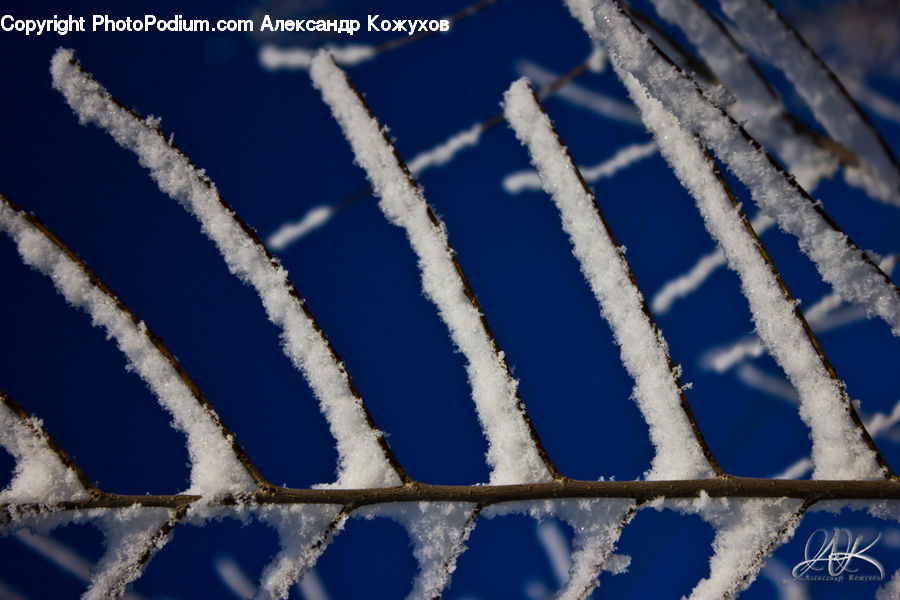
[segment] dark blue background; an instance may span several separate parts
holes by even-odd
[[[266,319],[255,293],[232,277],[191,216],[158,191],[134,157],[93,126],[84,129],[49,83],[48,62],[56,46],[72,47],[83,66],[130,108],[162,117],[162,127],[197,165],[206,169],[226,200],[263,237],[319,204],[336,204],[367,185],[336,125],[303,71],[264,72],[256,60],[261,42],[315,46],[326,42],[381,43],[398,34],[361,32],[352,38],[322,34],[74,33],[64,37],[0,33],[0,66],[5,84],[0,95],[0,193],[41,218],[162,338],[205,393],[264,475],[274,483],[300,487],[333,480],[336,454],[314,397],[279,349],[278,332]],[[639,479],[653,453],[617,349],[575,262],[553,205],[542,193],[506,195],[499,184],[506,173],[528,167],[527,154],[504,125],[448,165],[421,177],[427,199],[448,225],[450,239],[520,384],[523,399],[552,459],[564,474],[578,478]],[[485,444],[474,414],[462,364],[432,306],[422,295],[415,260],[402,231],[386,222],[371,196],[338,213],[330,223],[279,254],[354,379],[405,470],[422,482],[464,484],[486,481]],[[123,357],[85,315],[68,307],[45,277],[21,265],[12,242],[0,239],[2,285],[0,387],[36,416],[103,489],[124,493],[172,493],[186,488],[188,471],[183,441],[139,378],[123,369]],[[502,1],[451,30],[348,70],[406,159],[494,113],[522,58],[562,73],[580,63],[591,50],[587,38],[560,2]],[[658,318],[675,360],[683,366],[693,410],[711,448],[726,472],[770,477],[810,452],[807,431],[793,405],[744,386],[733,376],[705,372],[697,362],[703,351],[746,335],[753,328],[735,274],[720,270],[695,294]],[[657,155],[595,185],[598,200],[648,298],[713,247],[689,198]],[[181,526],[134,587],[151,598],[231,598],[212,565],[217,558],[230,557],[254,580],[277,549],[276,535],[264,525],[225,520],[202,527]],[[603,578],[598,596],[679,598],[707,573],[713,530],[698,518],[646,510],[625,529],[619,550],[633,557],[630,573]],[[23,19],[61,14],[203,18],[261,18],[260,14],[361,19],[376,12],[386,18],[440,18],[463,7],[460,1],[319,2],[153,2],[126,8],[95,3],[7,2],[2,10]],[[526,584],[558,585],[532,519],[507,517],[478,523],[446,598],[525,598]],[[406,595],[415,566],[403,529],[388,520],[353,520],[326,551],[315,569],[332,598],[397,598]],[[865,413],[890,412],[898,398],[898,342],[883,322],[856,323],[820,336],[822,345]],[[818,188],[826,208],[862,246],[884,254],[900,251],[898,211],[873,202],[838,178]],[[649,140],[642,128],[602,118],[553,97],[544,104],[578,163],[595,165],[625,144]],[[77,597],[86,585],[10,538],[0,541],[0,581],[28,598]],[[859,513],[811,514],[774,558],[789,569],[802,558],[802,546],[814,529],[847,526],[869,538],[882,531],[886,538],[871,552],[892,574],[899,562],[900,528]],[[763,238],[793,293],[808,306],[828,290],[791,238],[772,231]],[[101,554],[101,535],[89,525],[54,530],[53,537],[92,562]],[[872,597],[874,584],[811,584],[812,598]],[[579,78],[580,86],[626,99],[618,80],[609,72]],[[776,589],[762,577],[743,597],[770,598]],[[900,462],[898,443],[879,437],[878,444],[896,469]],[[874,118],[895,149],[900,139],[898,124]],[[763,357],[754,365],[780,377],[775,362]],[[874,82],[884,94],[898,91],[891,79]]]

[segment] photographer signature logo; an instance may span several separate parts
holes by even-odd
[[[796,564],[792,571],[793,578],[803,580],[844,581],[845,574],[848,581],[881,581],[884,577],[884,569],[879,561],[866,554],[881,538],[880,532],[870,544],[864,546],[863,536],[854,537],[849,530],[834,528],[830,534],[824,529],[818,529],[811,534],[806,543],[804,553],[804,560]],[[877,569],[877,575],[869,568],[870,574],[859,574],[859,568],[866,563]]]

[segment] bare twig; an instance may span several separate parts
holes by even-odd
[[[682,480],[593,481],[566,479],[531,484],[454,486],[417,483],[385,488],[345,489],[341,488],[305,489],[274,487],[270,493],[257,492],[239,497],[231,496],[209,500],[210,507],[225,507],[248,503],[269,504],[334,504],[347,506],[350,513],[358,507],[398,502],[462,502],[488,506],[501,503],[535,500],[590,499],[618,498],[634,500],[639,503],[662,499],[687,499],[705,496],[713,498],[792,498],[815,502],[829,500],[900,500],[900,480],[797,480],[731,477]],[[201,496],[187,495],[126,495],[103,493],[97,497],[49,504],[31,503],[0,505],[0,521],[9,526],[20,515],[101,508],[156,507],[177,509],[205,499]]]

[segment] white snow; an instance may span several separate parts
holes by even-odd
[[[584,109],[604,118],[635,125],[640,125],[640,119],[633,106],[608,95],[589,90],[574,82],[570,82],[558,89],[554,95],[574,106]],[[559,79],[561,75],[528,60],[521,60],[516,65],[516,70],[519,75],[527,77],[535,85],[539,87],[553,83]]]
[[[794,405],[799,404],[799,397],[796,390],[783,376],[770,374],[757,367],[751,363],[746,362],[737,366],[735,373],[739,381],[748,387],[762,392],[771,396],[780,398]]]
[[[608,61],[607,53],[603,48],[598,45],[594,45],[590,54],[586,62],[589,70],[595,73],[601,73],[605,71]]]
[[[633,100],[638,106],[647,127],[654,135],[661,152],[683,185],[693,196],[708,231],[724,251],[729,266],[740,278],[742,292],[748,302],[757,334],[799,394],[801,416],[811,430],[813,460],[816,466],[815,478],[836,479],[877,478],[883,476],[872,451],[865,444],[846,410],[849,401],[840,382],[832,378],[795,312],[795,303],[780,289],[777,279],[759,251],[756,240],[747,230],[739,214],[719,182],[695,137],[683,128],[677,119],[629,73],[622,71],[618,53],[612,52],[613,63]]]
[[[287,598],[291,588],[316,561],[331,540],[344,526],[347,516],[341,514],[341,505],[299,504],[287,505],[267,504],[259,504],[253,510],[259,519],[274,528],[278,534],[280,547],[279,552],[264,569],[256,598],[263,599]],[[338,519],[333,529],[328,533],[327,529]],[[327,532],[328,538],[322,537]]]
[[[865,104],[871,111],[886,119],[900,123],[900,103],[893,99],[878,92],[870,87],[863,81],[859,79],[842,77],[842,81],[847,84],[854,98]]]
[[[242,600],[250,600],[255,596],[257,589],[255,585],[249,578],[239,564],[231,556],[220,556],[213,560],[213,568],[225,587],[234,595]]]
[[[710,559],[710,575],[696,584],[688,600],[717,600],[736,596],[754,581],[769,554],[791,538],[800,520],[798,512],[802,504],[802,500],[780,499],[733,499],[725,500],[701,499],[693,503],[699,513],[714,526],[716,532],[713,544],[714,553]]]
[[[871,195],[885,202],[900,206],[900,171],[880,137],[845,93],[833,74],[817,58],[767,1],[755,0],[719,0],[722,9],[754,42],[786,76],[820,122],[832,137],[859,156],[870,173],[860,171],[856,173]]]
[[[862,307],[845,305],[838,294],[828,293],[812,304],[803,312],[808,323],[815,333],[821,334],[866,318]],[[750,335],[728,344],[709,349],[702,354],[699,362],[704,369],[709,369],[721,374],[733,368],[748,359],[758,358],[764,354],[765,347],[756,335]],[[896,257],[892,255],[881,260],[878,265],[884,272],[890,275],[896,263]]]
[[[630,557],[613,553],[621,531],[629,521],[636,507],[634,501],[627,499],[567,499],[560,500],[511,501],[489,505],[481,513],[482,518],[492,518],[514,514],[526,515],[540,522],[550,517],[555,517],[569,524],[574,532],[573,547],[565,582],[556,598],[567,600],[583,600],[597,587],[599,574],[604,571],[614,574],[625,572],[630,562]]]
[[[81,555],[51,536],[37,534],[24,530],[18,530],[11,534],[21,543],[54,564],[61,570],[84,582],[89,582],[91,574],[91,563]]]
[[[602,179],[612,177],[620,171],[656,153],[657,149],[655,142],[646,142],[626,145],[618,149],[611,157],[593,166],[579,167],[582,176],[586,182],[592,183]],[[535,170],[523,170],[506,175],[502,182],[503,189],[510,194],[517,194],[527,190],[542,190],[540,177]]]
[[[900,569],[898,569],[891,578],[891,579],[878,589],[875,596],[876,600],[896,600],[896,598],[900,597]]]
[[[416,176],[431,168],[443,166],[452,160],[461,150],[477,145],[484,130],[482,124],[478,123],[469,128],[456,133],[443,142],[418,154],[409,162],[408,167],[411,173]],[[266,244],[275,251],[280,251],[312,232],[326,225],[341,207],[337,205],[319,205],[310,209],[304,217],[298,221],[284,223],[266,239]]]
[[[595,27],[592,12],[592,8],[593,4],[592,0],[563,0],[571,15],[578,21],[591,40],[592,47],[592,51],[588,61],[588,65],[591,70],[598,73],[604,70],[607,62],[607,58],[605,49],[594,41],[592,32]]]
[[[421,152],[411,159],[408,164],[408,169],[413,176],[418,176],[426,170],[435,167],[443,166],[449,162],[462,150],[477,145],[484,131],[482,123],[477,123],[468,128],[456,133],[443,142],[428,150]]]
[[[635,383],[633,395],[649,427],[651,440],[656,450],[648,479],[674,479],[710,476],[711,472],[689,422],[681,407],[681,391],[676,384],[676,372],[671,368],[667,345],[644,311],[643,298],[633,282],[621,248],[614,244],[598,212],[592,194],[585,189],[567,152],[559,143],[548,117],[539,107],[527,80],[520,79],[504,94],[504,114],[517,137],[527,148],[533,164],[540,174],[543,187],[552,198],[560,212],[564,229],[571,239],[576,257],[620,348],[622,361]]]
[[[701,355],[700,364],[705,369],[712,370],[720,374],[726,372],[747,359],[757,358],[765,354],[765,346],[756,334],[743,337],[735,342],[708,350]]]
[[[676,115],[685,129],[697,134],[747,187],[758,206],[777,222],[781,229],[796,236],[802,251],[813,260],[820,274],[845,300],[865,306],[868,314],[880,316],[889,324],[896,335],[900,335],[900,293],[873,264],[865,261],[862,251],[850,245],[845,234],[833,230],[825,218],[784,173],[775,168],[769,157],[741,134],[738,124],[705,99],[697,86],[656,53],[645,36],[639,31],[611,0],[600,0],[597,10],[598,34],[608,47],[613,64],[621,71],[629,72],[671,111]]]
[[[692,267],[685,273],[667,282],[663,286],[652,298],[651,307],[654,313],[662,315],[668,312],[676,301],[687,297],[701,287],[718,268],[726,264],[725,254],[718,246],[716,249],[700,257]],[[759,237],[773,225],[774,221],[762,213],[758,213],[750,222]]]
[[[88,497],[88,493],[75,473],[63,463],[59,457],[47,444],[47,437],[40,420],[33,417],[24,420],[4,402],[5,396],[0,392],[0,443],[15,460],[15,465],[12,479],[6,488],[0,492],[0,503],[51,503]]]
[[[762,210],[757,223],[762,229],[774,222],[798,236],[801,246],[836,290],[885,319],[900,337],[899,295],[832,230],[807,202],[700,92],[656,57],[609,0],[602,0],[596,28],[590,7],[598,0],[565,0],[588,32],[598,32],[610,44],[612,61],[658,142],[623,147],[610,159],[584,171],[582,179],[524,79],[514,83],[504,98],[504,113],[540,174],[514,174],[503,181],[514,193],[538,184],[554,199],[584,275],[620,348],[623,364],[635,381],[633,395],[647,422],[656,452],[647,479],[683,479],[713,476],[686,416],[665,339],[645,313],[642,295],[630,276],[623,247],[617,246],[584,182],[607,177],[660,149],[684,186],[693,194],[709,231],[723,248],[702,258],[687,274],[667,284],[653,301],[662,310],[699,287],[724,262],[737,272],[758,333],[710,359],[718,370],[740,365],[739,375],[759,386],[774,384],[745,360],[769,350],[800,394],[801,416],[811,429],[813,461],[801,460],[782,476],[800,476],[814,464],[816,478],[876,478],[883,475],[846,413],[843,384],[828,375],[768,265],[714,177],[693,132],[700,135],[748,186]],[[550,480],[518,405],[517,385],[458,276],[444,225],[432,213],[412,176],[450,161],[460,150],[477,144],[484,129],[479,123],[413,158],[407,171],[383,130],[334,63],[356,64],[374,56],[372,47],[350,45],[324,52],[262,48],[259,59],[266,68],[307,68],[345,134],[389,221],[403,228],[418,259],[424,289],[464,357],[478,417],[487,438],[491,485]],[[53,60],[54,87],[63,93],[82,123],[94,122],[134,153],[162,189],[196,216],[234,274],[258,291],[269,319],[281,328],[284,351],[312,386],[335,437],[340,462],[336,487],[396,486],[401,482],[379,446],[381,434],[367,423],[361,401],[352,391],[344,365],[335,357],[280,266],[240,225],[218,195],[214,184],[161,134],[154,119],[141,120],[116,104],[102,87],[72,63],[72,51],[59,50]],[[25,263],[48,275],[68,302],[90,313],[95,325],[103,326],[187,436],[192,470],[190,492],[208,497],[254,490],[253,479],[238,462],[212,411],[200,405],[148,338],[147,331],[89,279],[87,272],[0,197],[0,228],[14,240]],[[681,511],[698,513],[716,529],[709,577],[699,582],[690,599],[703,600],[734,596],[752,583],[768,555],[794,534],[802,501],[785,499],[712,499],[670,502]],[[613,553],[622,530],[638,508],[632,500],[584,500],[512,502],[487,508],[485,516],[520,510],[538,518],[551,514],[573,526],[575,551],[568,557],[558,529],[538,526],[559,579],[567,579],[559,599],[585,598],[596,588],[598,569],[622,573],[631,559]],[[277,530],[281,548],[264,571],[259,590],[222,560],[215,566],[241,597],[285,598],[347,521],[340,505],[264,504],[217,510],[224,514],[250,513]],[[357,510],[354,514],[391,517],[407,528],[419,568],[409,599],[434,598],[446,587],[475,521],[473,503],[391,503]],[[719,66],[747,87],[734,111],[773,146],[801,181],[814,183],[834,165],[820,153],[807,155],[776,125],[777,98],[766,103],[759,81],[740,80],[746,66],[733,47],[725,52],[707,22],[697,24],[694,4],[680,0],[654,0],[662,13],[689,19],[681,25],[705,54],[721,54]],[[141,555],[155,552],[169,540],[159,529],[174,517],[168,509],[138,507],[88,511],[72,517],[52,515],[46,519],[91,520],[103,530],[107,547],[84,598],[104,598],[119,593],[142,572]],[[16,458],[16,471],[0,502],[53,502],[87,495],[75,474],[48,447],[38,419],[24,420],[0,402],[0,442]],[[286,224],[268,239],[277,250],[328,222],[337,208],[317,205],[299,222]],[[835,323],[841,299],[833,293],[811,308],[810,323]],[[873,436],[900,422],[900,404],[868,420]],[[879,599],[894,598],[900,589],[900,571],[878,594]],[[325,596],[312,582],[301,591],[308,598]],[[592,59],[598,71],[605,52],[596,46]],[[722,0],[723,4],[750,5],[750,0]],[[199,510],[199,523],[214,515]]]
[[[310,568],[296,586],[299,588],[301,597],[305,600],[329,600],[329,596],[322,580],[314,568]]]
[[[889,433],[890,429],[900,421],[900,401],[898,401],[889,414],[883,413],[876,413],[867,419],[865,419],[866,425],[868,430],[873,437]]]
[[[787,116],[787,112],[778,95],[749,60],[743,49],[738,46],[711,14],[695,0],[652,0],[656,10],[664,19],[679,26],[711,69],[737,98],[737,102],[727,108],[735,118],[740,121],[751,135],[781,158],[789,172],[794,175],[805,189],[812,190],[821,178],[831,176],[837,167],[837,160],[806,135],[798,134]]]
[[[715,250],[700,257],[688,272],[669,281],[652,297],[651,306],[654,313],[662,315],[670,310],[675,301],[686,297],[695,291],[720,267],[726,263],[724,254],[719,247]]]
[[[600,179],[612,177],[617,173],[643,159],[653,155],[657,152],[657,145],[653,142],[630,144],[619,149],[608,159],[596,165],[582,168],[581,172],[584,179],[588,182],[594,182]]]
[[[590,0],[563,0],[571,15],[580,23],[586,33],[593,38],[593,31],[596,27],[594,21],[592,11],[594,3]]]
[[[299,221],[284,223],[266,239],[266,243],[272,250],[279,251],[284,249],[299,239],[324,226],[333,216],[337,210],[335,206],[319,205],[313,207]]]
[[[491,341],[482,324],[482,315],[468,299],[454,263],[445,228],[438,219],[433,220],[421,191],[399,161],[383,130],[351,88],[344,74],[325,52],[314,59],[310,72],[313,83],[331,109],[353,150],[356,161],[365,171],[379,201],[379,206],[390,222],[403,228],[418,259],[425,295],[436,305],[439,315],[449,329],[452,340],[467,360],[466,368],[478,416],[489,443],[487,458],[493,484],[544,481],[550,476],[542,461],[517,403],[516,391],[517,383],[508,373],[503,354]]]
[[[474,526],[473,516],[476,505],[464,503],[429,502],[398,503],[370,508],[369,514],[388,517],[400,523],[408,532],[414,555],[419,567],[407,600],[429,600],[440,597],[456,568],[456,560],[465,548],[465,542]]]
[[[616,574],[626,571],[631,557],[613,554],[621,533],[636,509],[634,502],[629,500],[594,500],[584,499],[560,501],[557,506],[557,517],[567,522],[574,530],[573,550],[566,582],[557,596],[557,600],[581,600],[588,597],[598,584],[599,571],[608,571]]]
[[[265,70],[273,71],[285,69],[292,70],[308,70],[314,56],[318,50],[301,47],[281,48],[267,43],[260,48],[258,58],[260,64]],[[354,66],[368,61],[376,56],[375,47],[370,45],[354,44],[341,45],[325,45],[323,48],[330,52],[337,62],[345,66]]]
[[[537,537],[548,558],[555,577],[560,585],[564,584],[568,578],[569,571],[572,566],[569,544],[558,521],[552,518],[537,524]]]
[[[143,554],[149,552],[151,557],[167,543],[172,535],[160,535],[161,528],[173,516],[167,508],[148,508],[135,505],[126,509],[119,509],[90,511],[92,522],[103,532],[105,540],[105,553],[98,563],[92,568],[90,586],[81,598],[85,600],[99,600],[117,597],[122,594],[126,586],[141,575],[145,565],[142,561]]]
[[[210,499],[217,495],[247,492],[256,488],[253,480],[234,454],[230,441],[222,435],[216,415],[199,403],[172,365],[151,341],[144,323],[135,321],[117,305],[115,298],[108,295],[92,282],[90,275],[21,214],[4,201],[0,199],[0,229],[14,240],[23,262],[51,278],[56,289],[70,304],[87,312],[95,326],[103,328],[127,358],[128,364],[144,381],[173,418],[173,426],[186,434],[191,464],[191,483],[187,493],[202,495]]]
[[[134,152],[162,191],[177,201],[200,221],[203,232],[215,243],[232,273],[257,290],[270,320],[282,330],[282,345],[285,353],[303,374],[319,401],[334,436],[339,457],[338,486],[367,487],[398,484],[399,479],[379,446],[380,433],[368,426],[360,399],[353,394],[345,367],[332,353],[324,336],[304,308],[303,301],[293,294],[286,270],[249,236],[237,221],[234,214],[221,200],[214,184],[178,150],[172,146],[151,120],[141,120],[116,104],[105,89],[75,64],[72,51],[61,49],[54,54],[51,69],[54,87],[62,93],[83,124],[93,123],[105,130],[122,146]]]
[[[831,293],[825,295],[804,311],[808,321],[816,332],[825,332],[865,318],[865,312],[860,310],[858,306],[846,306],[838,294]],[[872,256],[873,260],[877,260],[879,268],[886,274],[890,276],[897,263],[897,255],[889,255],[878,260],[878,257]]]
[[[798,479],[802,478],[813,470],[814,466],[812,462],[809,458],[804,457],[790,465],[781,472],[772,476],[773,479]]]

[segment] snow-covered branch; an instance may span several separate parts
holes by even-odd
[[[121,145],[135,153],[162,191],[180,203],[200,221],[203,231],[217,246],[232,273],[258,291],[269,319],[281,328],[284,352],[304,375],[317,397],[335,438],[340,459],[338,485],[360,486],[396,483],[405,480],[405,475],[373,422],[345,368],[283,268],[261,243],[253,230],[242,221],[221,197],[212,181],[187,158],[159,129],[157,120],[140,118],[115,99],[78,64],[70,50],[59,50],[54,56],[51,69],[54,87],[62,93],[82,123],[93,123],[105,130]]]
[[[610,51],[620,70],[629,73],[680,120],[682,127],[697,135],[750,190],[753,200],[786,231],[796,236],[802,251],[813,261],[822,277],[846,300],[864,306],[869,314],[881,317],[890,325],[895,335],[900,335],[900,289],[825,212],[820,203],[814,201],[794,179],[788,176],[746,131],[724,111],[706,98],[700,88],[661,53],[615,2],[604,0],[596,8],[597,34]]]
[[[467,359],[467,371],[477,412],[489,444],[487,460],[491,467],[491,483],[507,483],[542,480],[559,476],[542,447],[519,396],[504,355],[490,329],[475,296],[449,243],[445,226],[434,214],[390,140],[357,91],[327,53],[322,52],[314,60],[310,72],[313,83],[321,93],[353,149],[356,160],[366,172],[382,211],[392,223],[403,228],[417,257],[425,293],[436,306],[456,345]]]
[[[70,304],[87,312],[96,326],[104,328],[126,357],[130,365],[156,395],[161,405],[172,415],[175,427],[185,433],[192,467],[189,493],[212,497],[223,494],[245,493],[266,485],[265,481],[240,447],[231,432],[222,422],[206,398],[158,337],[67,247],[33,216],[28,214],[0,195],[0,229],[14,240],[24,262],[52,279],[57,290]]]

